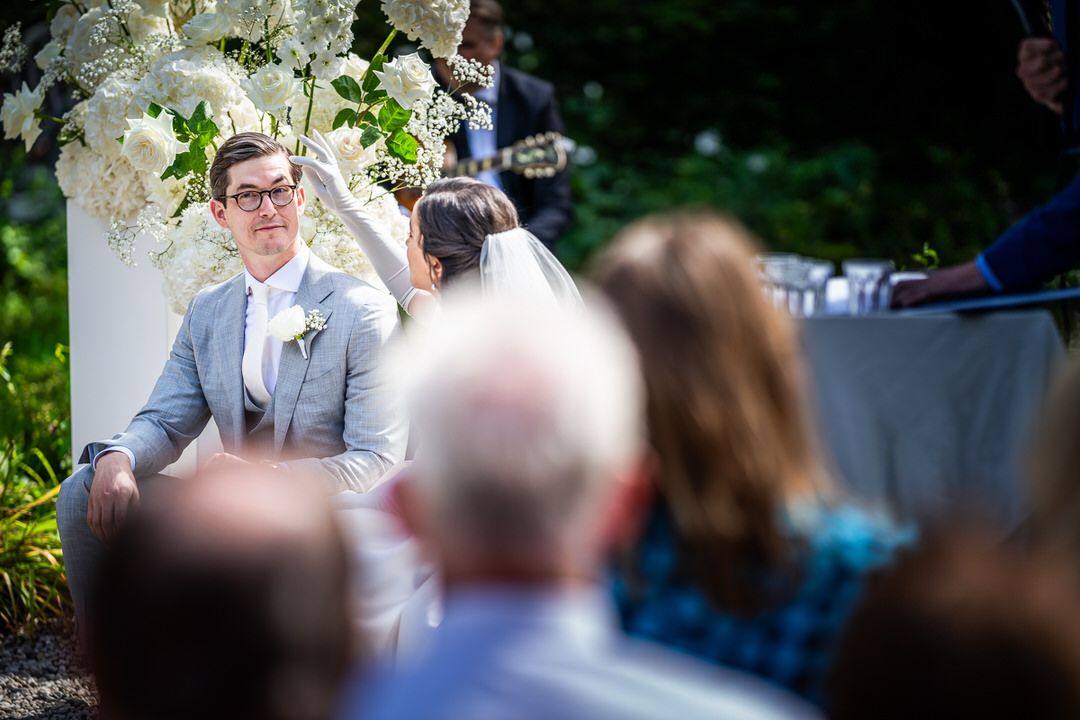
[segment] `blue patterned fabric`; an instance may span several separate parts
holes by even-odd
[[[830,507],[804,507],[790,514],[785,523],[794,541],[804,547],[801,581],[789,598],[752,617],[738,617],[713,608],[704,595],[685,579],[680,566],[677,542],[666,511],[654,512],[643,537],[638,566],[640,587],[617,578],[613,587],[624,627],[631,634],[648,638],[730,667],[741,669],[772,681],[818,704],[823,704],[824,684],[838,636],[861,592],[869,572],[888,563],[898,547],[912,540],[913,531],[896,529],[886,518],[849,506]]]

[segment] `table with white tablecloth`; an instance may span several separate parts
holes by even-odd
[[[974,314],[945,314],[908,317],[887,313],[864,317],[817,317],[800,320],[802,337],[808,361],[818,429],[842,487],[872,503],[883,504],[902,520],[929,520],[954,511],[984,515],[1009,528],[1024,518],[1029,506],[1023,471],[1024,455],[1047,388],[1066,355],[1052,316],[1045,309]]]

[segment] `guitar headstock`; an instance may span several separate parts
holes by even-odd
[[[505,169],[524,175],[529,178],[550,177],[565,168],[567,163],[567,149],[568,141],[558,132],[547,132],[526,138],[506,148],[502,164]]]

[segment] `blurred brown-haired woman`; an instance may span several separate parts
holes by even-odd
[[[834,641],[868,571],[888,561],[894,547],[906,537],[881,516],[837,500],[809,422],[797,327],[766,300],[753,265],[759,246],[735,219],[703,211],[652,216],[631,225],[619,234],[594,266],[593,277],[618,310],[641,354],[648,395],[649,432],[657,461],[658,500],[635,554],[635,567],[616,583],[626,629],[766,677],[819,703]]]

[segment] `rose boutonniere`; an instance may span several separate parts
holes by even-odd
[[[305,339],[308,333],[320,331],[326,327],[326,322],[320,311],[316,309],[310,311],[306,314],[300,305],[295,305],[278,313],[268,322],[268,332],[284,342],[296,340],[303,356],[306,360],[308,356],[306,348]]]

